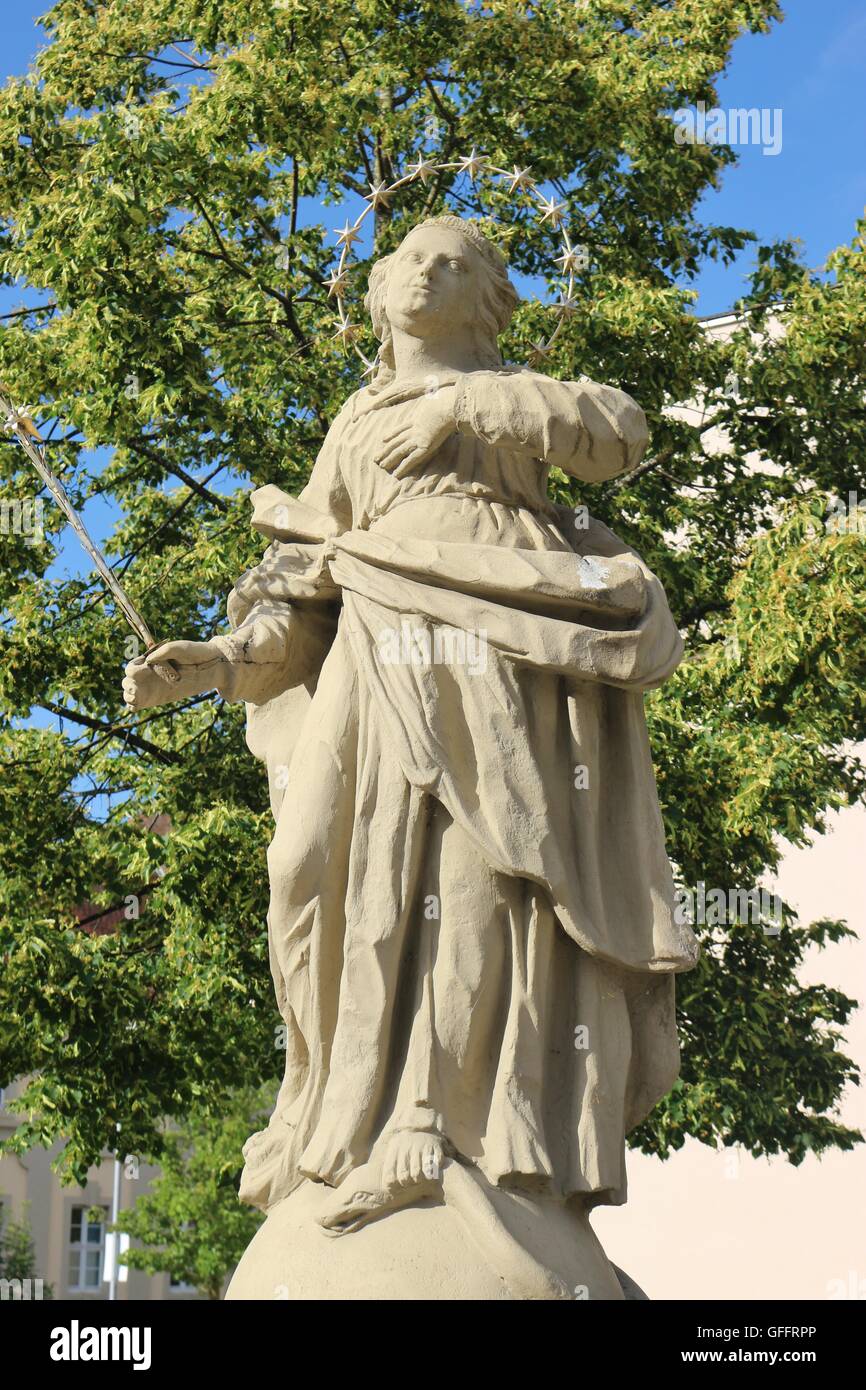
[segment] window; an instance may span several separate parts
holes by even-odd
[[[89,1214],[92,1208],[85,1206],[74,1206],[71,1211],[68,1264],[68,1286],[70,1290],[87,1291],[97,1290],[101,1285],[105,1240],[105,1231],[107,1208],[100,1208],[104,1215],[102,1219],[94,1221]]]

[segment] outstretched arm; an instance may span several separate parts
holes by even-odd
[[[133,710],[163,705],[216,689],[226,700],[261,705],[294,686],[302,684],[317,674],[333,638],[335,625],[333,605],[319,602],[295,603],[261,600],[248,607],[243,621],[227,636],[218,636],[204,642],[182,640],[165,642],[143,657],[136,658],[126,666],[123,687],[124,700]],[[179,681],[170,684],[160,673],[160,667],[170,661],[179,673]]]

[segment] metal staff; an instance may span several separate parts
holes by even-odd
[[[93,541],[73,506],[61,481],[46,464],[43,438],[26,411],[16,409],[6,394],[9,390],[0,382],[0,411],[5,417],[3,422],[6,429],[15,436],[42,480],[67,518],[132,629],[150,651],[158,646],[152,634],[98,548]],[[174,665],[166,663],[154,668],[163,678],[172,683],[180,681],[180,674]]]

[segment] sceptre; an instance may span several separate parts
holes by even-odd
[[[60,479],[55,475],[46,462],[44,440],[26,410],[15,408],[8,394],[9,388],[0,383],[0,415],[5,429],[15,436],[33,466],[68,520],[133,631],[142,640],[149,652],[159,646],[148,627],[90,535],[72,504]],[[180,674],[172,663],[164,663],[155,668],[163,678],[172,683],[180,681]]]

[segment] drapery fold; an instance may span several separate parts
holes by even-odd
[[[529,878],[548,889],[566,930],[584,950],[632,969],[690,969],[698,956],[693,934],[673,917],[674,888],[666,852],[642,704],[642,692],[666,679],[681,657],[682,645],[660,585],[640,559],[599,522],[590,521],[575,552],[541,552],[412,540],[397,544],[372,532],[349,532],[316,546],[275,541],[261,565],[241,580],[232,598],[236,642],[265,605],[271,619],[283,603],[287,649],[301,650],[317,611],[310,597],[317,594],[322,605],[342,594],[342,624],[376,716],[386,722],[408,781],[441,799],[499,871]],[[406,627],[416,636],[425,631],[430,652],[442,628],[472,634],[486,664],[483,673],[464,663],[389,662],[382,657],[383,636]],[[275,692],[254,661],[238,670],[237,694],[252,702]],[[298,681],[289,660],[283,670],[284,689]]]

